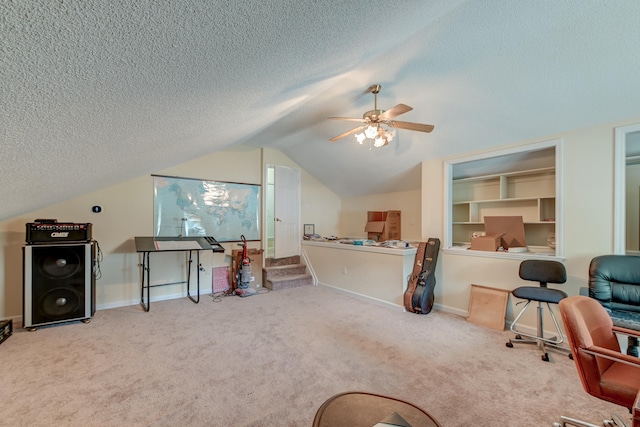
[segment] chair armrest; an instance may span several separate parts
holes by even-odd
[[[602,347],[598,346],[591,346],[588,348],[580,348],[579,350],[597,357],[601,357],[618,362],[623,363],[634,366],[640,368],[640,358]]]
[[[613,325],[613,332],[629,336],[640,338],[640,331],[617,326]]]

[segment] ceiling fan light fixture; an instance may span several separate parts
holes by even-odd
[[[367,126],[367,127],[364,132],[365,136],[369,139],[373,139],[378,135],[379,131],[379,127],[372,125]]]
[[[385,137],[388,142],[390,142],[395,138],[396,134],[396,130],[394,129],[390,130],[385,130]]]
[[[386,129],[381,123],[376,125],[368,125],[363,133],[359,133],[355,135],[357,142],[362,145],[367,139],[370,145],[376,148],[380,148],[385,146],[395,138],[396,133],[396,129]]]
[[[383,147],[388,144],[388,141],[382,136],[380,136],[374,139],[373,145],[375,148],[379,148]]]

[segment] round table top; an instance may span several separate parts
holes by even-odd
[[[313,427],[372,427],[397,414],[412,427],[441,427],[439,423],[424,410],[408,402],[372,393],[352,391],[338,394],[328,399],[317,411],[313,423]]]

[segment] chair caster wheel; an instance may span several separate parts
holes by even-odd
[[[520,340],[522,339],[522,336],[518,334],[515,336],[515,339]]]
[[[505,343],[506,347],[513,348],[513,344],[510,340],[509,342]]]
[[[548,362],[549,360],[548,354],[546,353],[541,357],[542,361],[544,361]]]
[[[571,352],[568,356],[570,360],[574,360],[573,354]]]

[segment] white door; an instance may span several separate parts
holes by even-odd
[[[300,174],[299,170],[282,166],[275,166],[274,192],[275,232],[275,237],[274,248],[275,258],[280,258],[298,255],[300,254],[300,240],[301,236],[299,215],[300,211]]]

